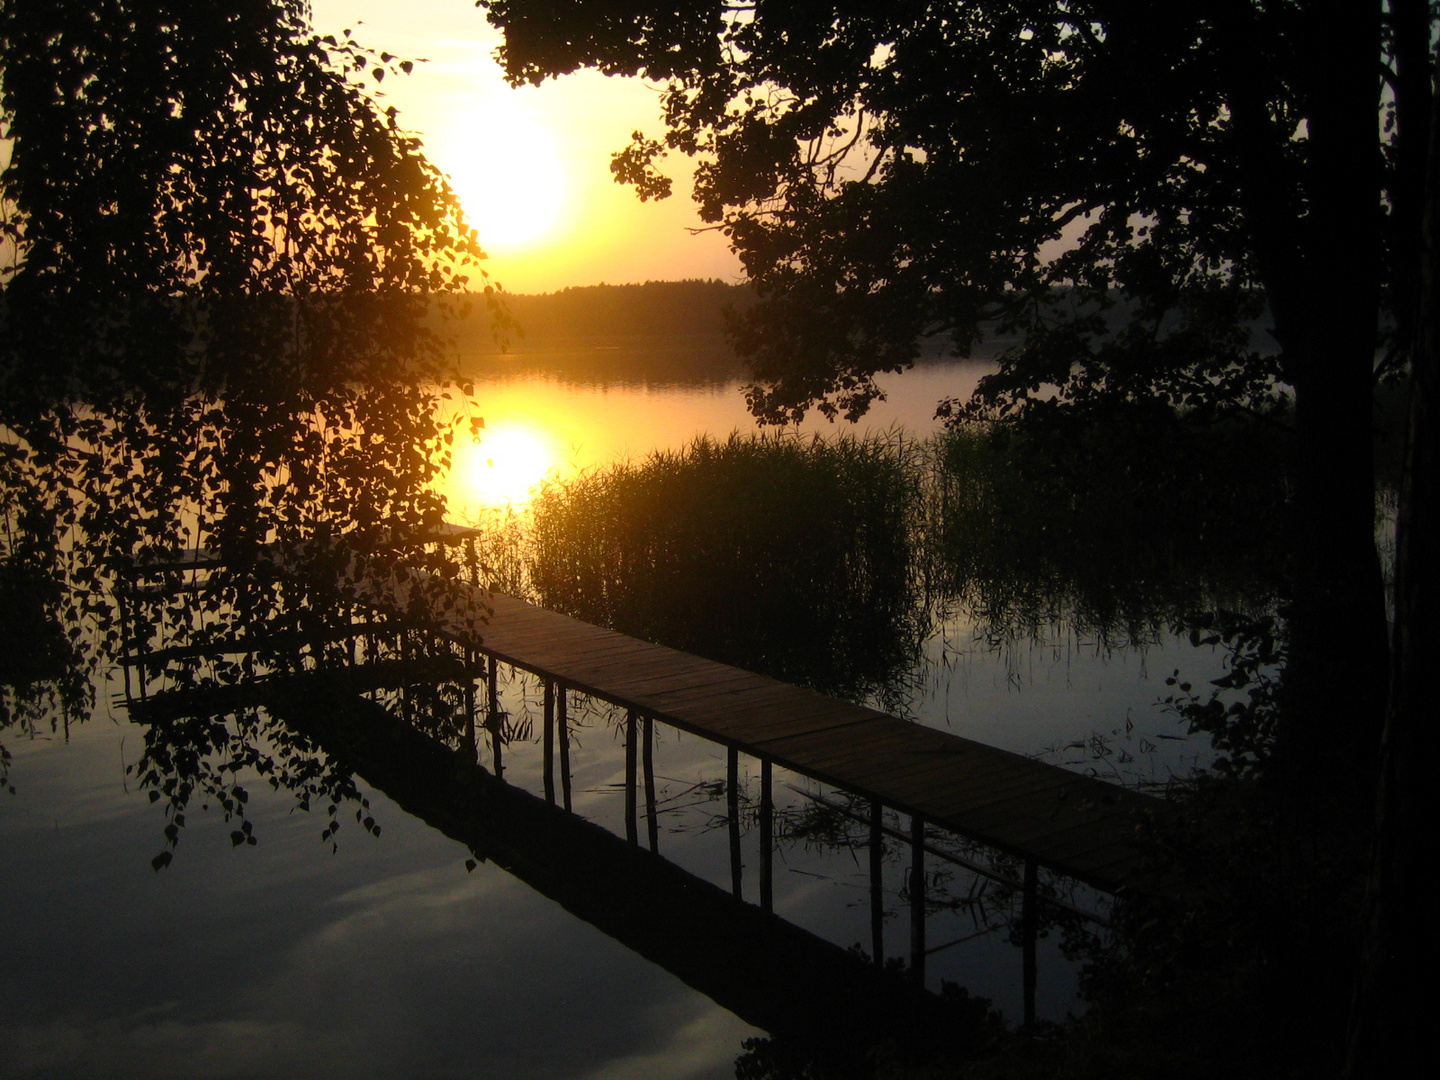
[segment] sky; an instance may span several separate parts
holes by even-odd
[[[313,24],[321,35],[351,28],[361,44],[418,62],[409,76],[384,81],[382,104],[397,106],[402,125],[421,137],[428,158],[449,175],[489,257],[486,272],[508,292],[548,292],[571,286],[701,277],[740,281],[741,266],[718,231],[689,232],[703,225],[690,198],[690,162],[672,153],[662,164],[675,181],[674,195],[661,202],[641,203],[631,188],[614,184],[609,171],[610,154],[627,144],[634,129],[660,135],[658,86],[639,79],[610,78],[588,70],[535,87],[509,88],[493,55],[502,38],[470,0],[429,0],[405,5],[385,0],[313,0]]]

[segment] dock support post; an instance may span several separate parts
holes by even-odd
[[[916,982],[923,986],[925,975],[925,889],[924,862],[924,821],[919,815],[912,815],[911,830],[911,860],[910,883],[911,919],[911,961],[912,975]]]
[[[1023,1013],[1023,1032],[1028,1038],[1034,1035],[1035,1020],[1038,881],[1037,865],[1035,859],[1027,859],[1024,866],[1022,913]]]
[[[548,803],[553,805],[555,800],[554,781],[554,734],[555,712],[555,683],[547,678],[544,683],[543,756],[543,778],[545,798]]]
[[[140,621],[137,604],[136,618],[135,653],[138,659],[136,668],[139,696],[142,701],[148,700],[148,677],[145,659],[150,650],[149,645],[148,626],[144,628],[143,635],[139,625]]]
[[[737,900],[743,899],[742,884],[742,859],[740,842],[741,838],[739,814],[738,767],[738,750],[731,746],[727,753],[727,809],[732,886],[732,893]]]
[[[497,778],[502,778],[504,770],[502,756],[502,722],[499,709],[497,675],[497,660],[492,654],[488,661],[488,725],[491,735],[494,771]]]
[[[467,647],[465,651],[466,675],[464,686],[465,738],[472,761],[479,763],[479,754],[475,717],[475,688],[474,684],[475,654],[473,649]],[[352,656],[352,666],[354,661]]]
[[[653,717],[648,714],[643,717],[643,742],[642,761],[645,790],[645,803],[649,849],[653,853],[658,853],[658,822],[656,816],[656,793],[653,755],[654,729]]]
[[[761,758],[761,769],[760,845],[761,849],[760,878],[760,901],[762,909],[768,912],[773,911],[773,805],[772,796],[771,761]]]
[[[566,688],[561,684],[558,689],[558,726],[562,800],[563,808],[568,812],[572,810],[572,800]]]
[[[884,922],[883,879],[884,840],[883,833],[883,807],[878,800],[872,798],[870,810],[869,860],[870,882],[870,910],[873,964],[879,969],[883,969],[885,957],[883,936]]]
[[[624,789],[626,839],[632,845],[638,845],[636,784],[637,776],[637,717],[634,710],[627,710],[625,725],[625,766]]]

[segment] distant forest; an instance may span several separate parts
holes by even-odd
[[[716,279],[688,279],[637,284],[583,286],[542,294],[505,294],[505,305],[514,324],[502,343],[487,307],[477,303],[466,321],[446,325],[441,332],[455,337],[462,356],[475,371],[528,369],[543,370],[585,381],[615,377],[645,381],[725,381],[745,374],[725,335],[725,309],[744,310],[756,301],[749,284],[732,284]],[[942,335],[921,342],[921,362],[949,359],[949,339]]]
[[[463,357],[473,366],[492,369],[498,360],[507,369],[536,368],[588,378],[606,376],[723,380],[743,375],[743,365],[726,339],[724,311],[747,309],[756,299],[751,287],[710,278],[574,287],[546,294],[503,294],[512,325],[501,338],[488,307],[478,302],[466,320],[445,325],[441,333],[454,336]],[[955,359],[949,335],[941,333],[920,340],[918,363],[946,362]],[[981,324],[986,333],[969,353],[973,359],[990,360],[1018,339]],[[1251,346],[1261,352],[1274,351],[1269,310],[1263,310],[1250,320]],[[1113,333],[1135,316],[1135,302],[1113,292],[1114,307],[1100,314]],[[1173,313],[1165,322],[1169,331],[1179,328],[1179,313]]]
[[[641,337],[684,337],[723,341],[724,330],[723,311],[728,307],[743,309],[753,303],[753,293],[748,285],[730,284],[717,279],[648,282],[636,284],[573,287],[547,294],[506,294],[505,301],[518,329],[510,337],[510,348],[522,352]],[[476,319],[471,332],[488,341],[492,336],[484,315]]]
[[[545,372],[575,381],[700,382],[722,383],[742,375],[742,368],[724,336],[724,309],[742,309],[754,302],[751,288],[715,280],[691,280],[574,287],[547,294],[505,294],[504,301],[513,324],[503,339],[498,338],[489,308],[477,303],[466,321],[445,326],[442,333],[455,335],[463,362],[477,375],[488,372],[528,370]]]

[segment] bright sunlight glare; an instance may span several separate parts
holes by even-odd
[[[444,164],[469,221],[476,228],[481,245],[491,254],[528,249],[548,239],[560,223],[567,196],[562,163],[552,138],[544,128],[527,120],[522,113],[495,115],[494,111],[480,124],[463,132],[453,131],[445,146]]]
[[[555,465],[555,456],[547,438],[542,432],[520,427],[498,427],[484,433],[480,442],[461,442],[454,449],[452,467],[446,489],[453,513],[465,505],[500,506],[525,502],[535,487]]]

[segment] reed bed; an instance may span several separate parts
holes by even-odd
[[[913,572],[921,482],[916,443],[899,437],[810,437],[732,434],[728,439],[698,438],[686,446],[547,486],[533,503],[528,565],[531,589],[546,606],[653,641],[838,693],[862,694],[910,660],[926,634],[925,609]]]
[[[851,698],[868,698],[900,712],[926,638],[944,615],[962,610],[997,647],[1065,627],[1068,632],[1118,646],[1146,643],[1203,609],[1270,610],[1281,591],[1280,533],[1287,493],[1283,446],[1262,431],[1205,434],[1112,425],[1054,433],[971,427],[918,442],[894,433],[876,437],[731,434],[547,483],[527,510],[493,512],[474,554],[484,578],[513,594],[616,630]]]

